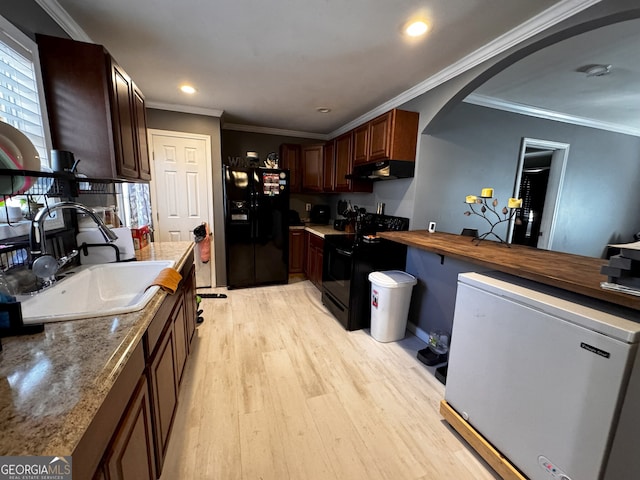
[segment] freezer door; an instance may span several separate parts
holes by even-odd
[[[619,411],[623,386],[627,381],[629,356],[635,354],[637,346],[614,339],[510,299],[508,290],[490,293],[476,286],[458,283],[445,400],[531,480],[547,480],[551,478],[543,465],[545,459],[573,480],[594,480],[599,479],[606,460],[613,427]]]
[[[255,280],[257,284],[288,283],[288,243],[289,183],[289,170],[256,169],[254,179],[254,216]]]
[[[224,171],[225,177],[225,232],[227,283],[229,288],[235,288],[251,286],[255,283],[254,219],[252,179],[253,175],[252,169],[233,169],[226,166]]]

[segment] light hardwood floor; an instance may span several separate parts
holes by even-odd
[[[175,421],[161,480],[307,479],[374,480],[494,479],[499,478],[440,417],[438,410],[445,389],[427,368],[416,359],[416,352],[426,344],[412,335],[399,342],[381,343],[374,340],[367,330],[347,332],[322,305],[319,291],[308,280],[290,285],[226,291],[228,299],[203,299],[205,322],[199,326],[194,341],[195,348],[186,367]]]

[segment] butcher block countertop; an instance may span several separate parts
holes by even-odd
[[[539,249],[518,245],[508,245],[490,241],[483,241],[478,245],[471,237],[438,232],[430,233],[426,230],[416,230],[403,232],[384,232],[378,234],[383,238],[440,255],[461,260],[584,295],[635,309],[640,311],[640,297],[628,294],[602,289],[600,283],[608,279],[600,273],[601,266],[607,264],[607,260]]]

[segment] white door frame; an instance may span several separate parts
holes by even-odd
[[[214,220],[213,189],[212,166],[211,139],[211,135],[156,129],[148,129],[148,141],[150,148],[152,171],[155,172],[155,153],[153,150],[153,135],[181,138],[190,138],[205,141],[206,179],[206,191],[208,206],[209,204],[207,221],[211,234],[215,240],[214,227]],[[152,206],[158,204],[156,186],[152,176],[152,180],[149,182]],[[211,268],[211,281],[210,286],[216,287],[216,278],[215,269]],[[214,265],[216,264],[215,251],[214,245],[212,245],[211,250]],[[159,221],[156,210],[156,221]]]
[[[555,231],[556,221],[564,179],[570,144],[538,139],[523,137],[521,143],[513,194],[513,198],[518,198],[521,179],[525,161],[525,154],[528,147],[553,150],[551,166],[540,229],[541,233],[537,243],[537,248],[546,249],[551,249]],[[507,237],[509,244],[512,239],[515,222],[515,217],[509,221]]]

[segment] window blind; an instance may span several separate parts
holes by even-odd
[[[13,126],[25,134],[31,141],[39,153],[42,165],[48,165],[48,154],[43,117],[38,88],[37,76],[34,62],[36,45],[27,37],[17,40],[16,32],[10,32],[6,20],[0,17],[0,81],[0,120]]]

